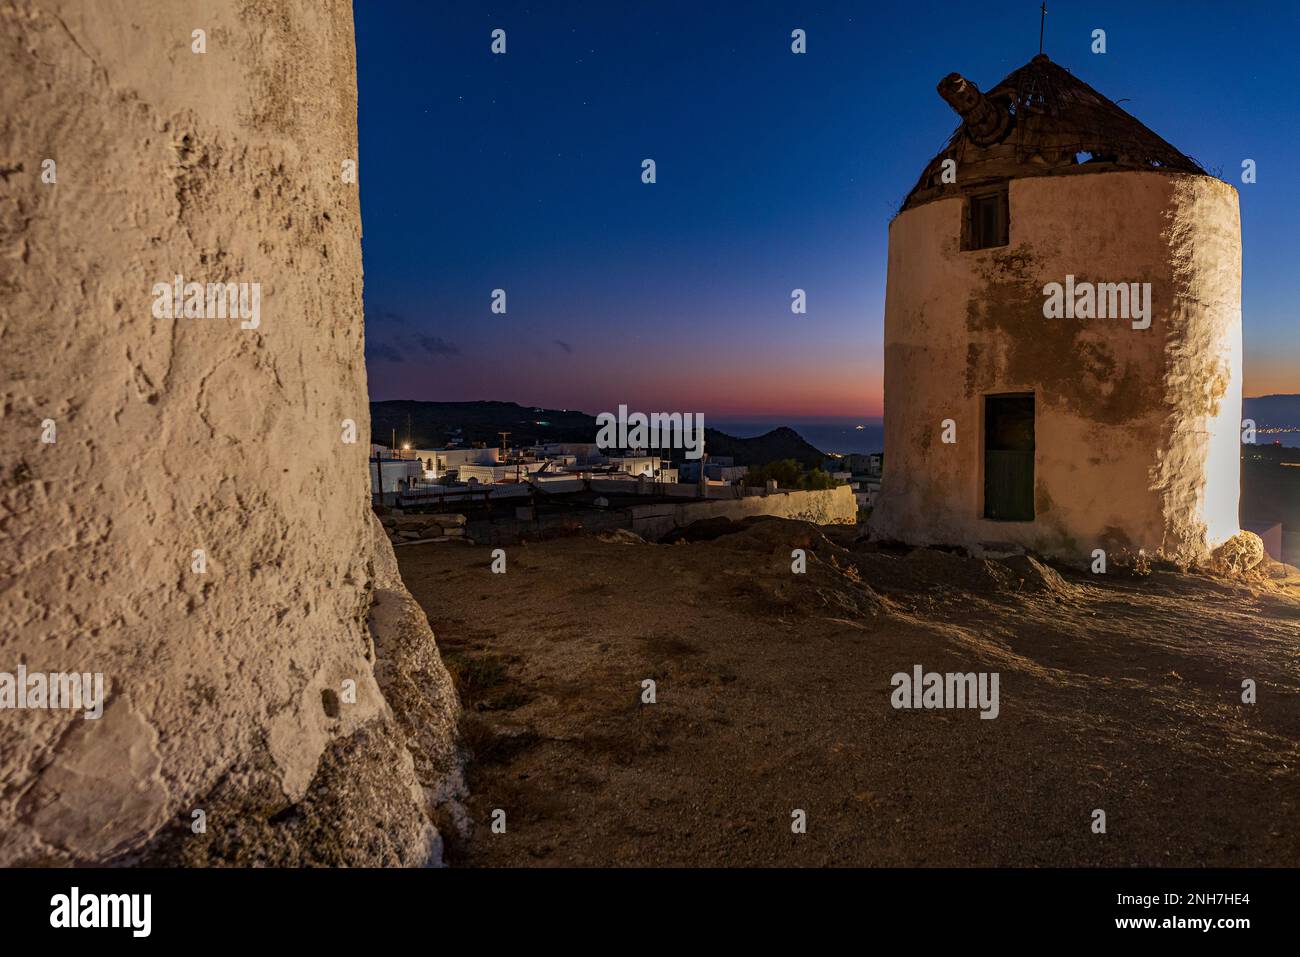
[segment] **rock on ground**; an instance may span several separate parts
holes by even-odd
[[[1257,534],[1247,531],[1241,531],[1214,550],[1212,557],[1212,564],[1215,569],[1228,574],[1243,572],[1253,569],[1265,559],[1264,541]]]

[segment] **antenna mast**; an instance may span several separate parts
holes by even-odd
[[[1040,35],[1039,54],[1043,54],[1043,43],[1044,37],[1045,19],[1047,10],[1045,2],[1041,3],[1040,28]]]

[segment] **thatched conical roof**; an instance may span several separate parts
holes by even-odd
[[[964,117],[944,148],[930,163],[905,201],[904,209],[953,193],[980,182],[1028,176],[1121,169],[1165,170],[1204,174],[1203,168],[1102,94],[1041,53],[984,94],[955,73],[939,84],[940,92]],[[943,184],[941,175],[944,159],[957,161],[957,184]]]

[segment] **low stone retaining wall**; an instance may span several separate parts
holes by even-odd
[[[631,530],[648,539],[656,539],[676,529],[700,520],[723,517],[736,521],[755,516],[770,516],[806,521],[816,524],[856,524],[857,506],[851,487],[844,485],[827,490],[809,491],[796,490],[771,492],[764,495],[750,495],[736,499],[714,499],[673,504],[635,506],[631,508]]]
[[[516,544],[522,539],[539,539],[628,528],[649,540],[655,540],[676,529],[704,519],[723,517],[735,520],[764,515],[807,521],[817,524],[856,524],[858,509],[850,486],[817,491],[790,490],[750,495],[741,498],[649,503],[626,508],[580,509],[530,518],[504,517],[466,521],[462,515],[409,515],[384,518],[385,525],[396,544],[409,544],[421,541],[468,540],[476,544],[498,546]]]
[[[420,541],[444,542],[464,539],[466,535],[466,517],[461,514],[440,513],[434,514],[392,515],[384,516],[381,521],[390,540],[395,546]]]

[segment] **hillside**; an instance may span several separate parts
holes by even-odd
[[[529,444],[552,441],[591,442],[597,430],[594,417],[580,411],[545,409],[521,406],[516,403],[493,401],[455,402],[432,402],[409,400],[371,402],[372,441],[387,445],[391,440],[392,430],[396,429],[398,443],[407,442],[408,416],[410,424],[409,442],[416,448],[445,447],[455,428],[462,429],[463,443],[484,442],[490,445],[499,444],[501,431],[509,432],[511,445]]]
[[[1266,427],[1295,426],[1300,428],[1300,394],[1279,394],[1243,399],[1243,417],[1254,419],[1258,425]]]
[[[1242,464],[1241,515],[1249,519],[1267,519],[1283,522],[1300,530],[1300,449],[1271,445],[1262,445],[1254,447],[1243,446]]]
[[[1300,449],[1270,444],[1254,446],[1243,446],[1242,460],[1240,514],[1243,520],[1283,524],[1283,555],[1289,562],[1300,562]]]
[[[580,411],[544,409],[497,401],[455,402],[431,402],[408,400],[371,402],[372,441],[388,445],[395,429],[398,443],[408,442],[408,416],[410,444],[416,448],[444,447],[455,428],[461,428],[464,445],[480,442],[498,445],[500,432],[510,432],[510,445],[525,445],[546,442],[593,442],[597,432],[596,417]],[[739,465],[759,465],[791,457],[808,467],[818,466],[826,456],[791,429],[783,427],[753,438],[736,438],[706,426],[706,450],[710,455],[732,456]],[[679,452],[669,457],[680,461]]]
[[[794,459],[808,468],[819,467],[825,458],[825,454],[807,442],[792,428],[780,427],[762,435],[750,438],[737,438],[706,427],[706,451],[713,456],[732,456],[737,465],[759,465],[786,459]]]

